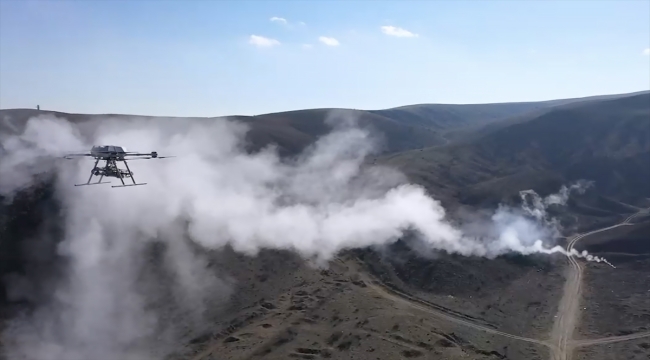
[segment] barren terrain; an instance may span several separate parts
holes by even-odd
[[[192,345],[181,359],[251,359],[255,358],[276,359],[294,358],[314,359],[321,358],[344,359],[447,358],[498,359],[545,359],[548,352],[542,341],[504,332],[492,325],[483,323],[402,292],[393,290],[361,269],[363,265],[351,255],[344,255],[324,270],[302,268],[299,284],[273,299],[266,299],[255,306],[241,312],[240,318],[245,318],[223,332]]]
[[[619,336],[650,331],[650,257],[646,256],[619,256],[611,260],[617,265],[614,271],[606,265],[591,266],[585,269],[584,276],[585,287],[583,303],[586,310],[583,311],[582,320],[579,334],[579,338],[589,338],[595,336]]]
[[[526,256],[511,254],[490,259],[422,251],[403,239],[391,246],[345,251],[323,269],[313,266],[289,251],[264,250],[255,256],[240,255],[228,248],[206,254],[211,271],[231,286],[213,295],[201,328],[180,317],[176,320],[183,333],[176,350],[167,360],[264,359],[407,359],[554,360],[647,359],[650,355],[650,218],[646,209],[650,192],[650,121],[650,92],[593,100],[475,106],[420,105],[386,110],[353,112],[363,126],[369,125],[384,136],[381,151],[367,162],[398,168],[442,203],[452,218],[456,209],[474,213],[493,210],[500,204],[519,206],[519,190],[534,189],[543,197],[578,179],[594,180],[597,185],[584,195],[573,194],[567,206],[550,206],[549,213],[563,225],[561,245],[603,256],[617,267],[559,254]],[[27,191],[0,208],[0,275],[27,273],[56,278],[61,262],[53,239],[43,258],[33,258],[34,237],[45,232],[56,238],[61,215],[51,188],[44,186],[35,191]],[[246,139],[251,150],[275,143],[283,156],[295,155],[329,130],[327,108],[245,117],[232,117],[252,126]],[[1,110],[0,136],[16,130],[30,117],[47,113],[24,110]],[[3,287],[0,292],[0,318],[11,318],[23,303],[12,302]],[[81,124],[94,115],[50,113]],[[51,289],[35,286],[43,294]]]
[[[587,310],[587,307],[580,309],[580,304],[589,304],[589,306],[596,305],[591,302],[582,300],[584,283],[583,276],[585,265],[593,265],[589,264],[581,265],[578,259],[574,257],[569,257],[568,259],[571,266],[567,270],[567,279],[558,310],[551,337],[551,343],[553,344],[552,359],[557,360],[565,360],[573,358],[573,340],[576,327],[580,320],[581,310]],[[634,226],[632,220],[647,213],[648,209],[639,209],[639,211],[625,218],[621,223],[600,229],[590,231],[582,234],[576,235],[570,238],[567,246],[567,250],[571,250],[580,242],[595,236],[609,233],[617,234],[617,230],[622,228]],[[587,344],[596,344],[600,340],[593,340],[590,342],[584,342],[582,346],[587,346]],[[597,263],[602,266],[606,266],[611,273],[612,269],[611,265],[603,263]],[[635,333],[631,331],[627,331],[624,335],[631,335]],[[601,335],[603,332],[597,332],[591,335]],[[642,334],[643,336],[644,331],[635,331]],[[591,309],[592,315],[595,309]]]
[[[647,278],[648,264],[646,258],[618,263],[616,270],[604,263],[585,263],[582,259],[568,258],[570,266],[562,266],[563,258],[544,262],[550,269],[565,270],[568,278],[521,267],[522,278],[514,280],[506,291],[499,289],[500,281],[496,278],[494,292],[509,294],[504,304],[489,306],[490,297],[476,290],[442,296],[431,290],[424,291],[412,275],[408,283],[403,281],[394,273],[397,268],[371,251],[355,251],[341,256],[325,270],[297,265],[300,271],[294,278],[292,287],[278,292],[276,298],[262,300],[254,306],[238,310],[238,320],[231,321],[231,326],[221,333],[206,337],[190,346],[183,359],[215,359],[222,356],[231,359],[274,358],[337,359],[431,358],[516,359],[581,359],[595,352],[589,349],[615,346],[635,356],[645,354],[644,339],[650,336],[647,326],[650,315],[647,299],[648,284],[641,280],[632,288],[624,279]],[[619,287],[603,291],[586,274],[598,273],[598,278],[611,278],[603,284],[620,283]],[[264,270],[270,270],[268,280],[272,283],[287,276],[275,270],[279,263],[269,263]],[[569,244],[570,248],[583,238],[610,231],[610,227],[573,237]],[[531,306],[525,299],[531,292],[544,301],[545,306]],[[496,315],[506,311],[521,314],[520,318]],[[449,265],[454,261],[441,256],[435,262]],[[507,260],[500,258],[490,263],[508,267]],[[606,311],[600,311],[600,302],[610,301]],[[493,312],[477,311],[482,306],[498,309]],[[256,293],[251,288],[239,294]],[[547,285],[555,292],[543,291]],[[459,260],[471,264],[471,258]],[[619,226],[628,226],[626,220]]]
[[[355,251],[341,256],[325,270],[300,266],[300,275],[295,277],[292,288],[243,311],[227,330],[191,345],[182,359],[215,359],[224,356],[230,359],[275,358],[334,359],[434,358],[511,359],[605,359],[609,357],[590,357],[596,353],[603,356],[603,349],[618,349],[633,358],[643,358],[650,333],[648,326],[650,314],[647,298],[649,261],[644,257],[623,262],[619,259],[616,270],[604,263],[588,263],[576,258],[568,258],[569,267],[560,265],[562,258],[545,262],[550,269],[565,270],[567,277],[523,269],[523,277],[510,282],[509,291],[500,290],[496,279],[494,292],[508,294],[506,303],[495,306],[496,312],[476,311],[490,302],[490,297],[476,290],[444,296],[422,289],[415,277],[409,283],[401,281],[395,273],[396,268],[370,251]],[[568,246],[573,247],[580,239],[612,230],[608,227],[573,237]],[[545,306],[531,306],[525,299],[531,292],[544,301]],[[506,311],[521,314],[519,318],[495,315]],[[453,261],[442,256],[433,261],[445,264]],[[599,284],[620,284],[604,291]],[[506,266],[507,260],[500,258],[491,263]],[[638,279],[633,287],[624,279]],[[619,226],[628,226],[629,216]],[[544,291],[544,286],[550,286],[553,292]],[[269,281],[277,280],[276,275],[270,275]],[[473,260],[463,259],[468,264]]]
[[[601,344],[583,348],[578,348],[574,357],[575,360],[605,360],[614,359],[637,360],[647,360],[650,356],[650,341],[647,337],[643,339],[629,340],[630,341],[608,344]]]

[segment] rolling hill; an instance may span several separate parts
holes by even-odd
[[[556,188],[558,183],[583,179],[594,180],[598,193],[625,201],[633,201],[650,195],[650,138],[650,92],[622,98],[585,102],[573,106],[550,109],[542,114],[492,131],[471,141],[459,142],[445,147],[413,150],[385,156],[379,162],[399,167],[409,174],[413,181],[426,184],[435,192],[456,191],[462,199],[474,204],[480,203],[484,200],[493,203],[524,189],[533,188],[542,190]]]
[[[371,160],[386,165],[398,167],[413,181],[423,185],[447,206],[493,207],[504,201],[516,201],[519,190],[532,188],[542,194],[556,191],[562,184],[579,179],[594,180],[596,192],[570,204],[585,223],[594,226],[602,221],[613,221],[619,214],[633,211],[634,202],[650,195],[650,91],[634,93],[542,102],[464,105],[427,104],[372,111],[333,109],[302,110],[251,116],[234,116],[230,118],[249,124],[248,140],[251,149],[257,149],[272,143],[278,145],[282,155],[295,155],[333,127],[328,119],[334,110],[370,128],[384,139],[383,156]],[[73,122],[82,122],[105,116],[128,119],[132,116],[115,114],[99,115],[75,114],[27,109],[0,110],[0,135],[15,134],[30,117],[47,114],[63,117]],[[441,134],[450,129],[465,129],[465,136],[448,144]],[[3,229],[21,230],[5,217]],[[218,121],[224,118],[192,118],[191,121]],[[18,223],[26,219],[13,216]],[[5,257],[14,251],[3,251]],[[171,118],[182,122],[189,119]],[[15,262],[7,260],[5,266]]]
[[[503,124],[510,124],[523,117],[525,119],[552,108],[595,101],[620,98],[647,93],[650,91],[643,91],[633,93],[609,95],[531,102],[496,103],[492,104],[421,104],[404,106],[382,110],[374,110],[370,112],[390,118],[405,124],[409,124],[414,126],[427,127],[454,134],[460,130],[469,128],[469,132],[475,132],[479,129],[495,127],[499,127]]]
[[[327,269],[315,269],[290,252],[265,250],[254,258],[232,252],[230,248],[205,254],[210,269],[233,280],[233,297],[225,304],[211,304],[205,327],[191,328],[184,316],[176,318],[185,332],[170,360],[207,360],[216,358],[317,359],[437,358],[514,359],[548,359],[546,336],[553,323],[562,290],[565,258],[540,256],[504,256],[493,260],[438,254],[427,257],[417,253],[403,240],[384,250],[366,249],[342,253]],[[384,138],[382,155],[367,160],[401,169],[413,182],[421,184],[448,208],[466,207],[476,211],[515,201],[519,190],[533,189],[543,195],[556,191],[561,185],[577,179],[595,180],[594,189],[570,200],[568,208],[555,210],[569,233],[615,223],[649,204],[643,197],[650,197],[650,92],[533,103],[459,105],[427,104],[380,110],[312,109],[260,115],[230,117],[251,126],[247,136],[251,151],[272,143],[277,145],[282,155],[295,155],[333,127],[328,118],[334,110],[353,118]],[[43,184],[0,205],[0,277],[7,281],[22,273],[36,299],[46,298],[65,263],[56,250],[64,221],[51,187]],[[623,250],[641,257],[647,250],[648,224],[643,222],[623,234],[622,249],[607,236],[586,242],[584,248],[611,253]],[[14,134],[29,117],[50,113],[77,123],[107,115],[70,114],[26,109],[0,110],[0,135]],[[646,268],[650,260],[639,257],[616,269],[618,278],[626,279],[637,274],[633,269]],[[10,300],[0,286],[0,330],[3,316],[13,316],[1,304]],[[596,264],[600,280],[610,276],[606,265]],[[173,299],[159,300],[163,309],[173,307]],[[190,121],[218,121],[224,118],[195,118]],[[147,266],[159,266],[154,255]],[[609,305],[623,300],[606,298]],[[108,115],[128,120],[129,115]],[[39,305],[30,298],[21,301]],[[620,324],[609,325],[607,332]],[[634,293],[626,298],[638,299]]]
[[[247,140],[249,150],[254,151],[270,144],[276,144],[281,155],[293,155],[298,153],[321,136],[331,131],[335,125],[330,119],[332,113],[336,111],[341,119],[354,121],[360,126],[367,128],[380,138],[380,153],[392,153],[417,148],[439,145],[445,142],[436,131],[429,129],[423,129],[380,115],[365,111],[342,109],[313,109],[267,114],[255,116],[232,116],[227,118],[248,124]],[[50,115],[67,119],[72,122],[79,123],[104,118],[116,118],[120,119],[141,118],[156,119],[155,117],[108,114],[91,115],[85,114],[70,114],[61,112],[26,109],[0,110],[0,134],[11,134],[21,131],[23,126],[29,118],[41,115]],[[163,118],[175,121],[216,121],[225,120],[224,116],[214,118]]]
[[[315,140],[332,129],[333,124],[329,119],[332,114],[355,121],[360,125],[370,129],[381,138],[381,152],[385,154],[447,144],[449,140],[475,136],[498,124],[508,124],[521,118],[527,119],[536,114],[540,114],[559,106],[632,96],[639,93],[632,93],[534,102],[455,105],[451,104],[419,104],[381,110],[368,110],[334,109],[328,108],[299,110],[250,116],[233,115],[228,118],[246,123],[251,127],[247,137],[252,151],[272,143],[278,145],[279,151],[284,155],[296,154]],[[155,118],[146,116],[136,116],[120,114],[77,114],[46,110],[24,109],[0,109],[0,134],[10,134],[20,130],[22,125],[31,117],[47,114],[65,118],[72,122],[82,122],[102,117],[121,118]],[[218,120],[224,117],[206,118],[166,118],[178,120]]]

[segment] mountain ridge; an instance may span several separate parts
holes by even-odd
[[[486,194],[503,194],[504,189],[511,196],[515,196],[519,190],[551,187],[560,183],[584,179],[595,181],[595,190],[601,194],[626,202],[650,196],[650,154],[650,93],[627,97],[589,102],[566,108],[556,108],[527,120],[508,125],[464,142],[457,142],[441,148],[429,148],[409,151],[382,156],[378,162],[401,168],[415,182],[427,184],[431,190],[443,193],[447,183],[453,185],[450,191],[476,205],[481,202],[474,191],[478,186],[494,206],[501,199]]]
[[[81,122],[102,117],[121,118],[169,119],[202,121],[207,120],[230,119],[248,124],[250,128],[247,138],[250,150],[256,150],[273,143],[277,144],[281,155],[290,155],[297,154],[316,139],[332,130],[333,125],[327,121],[331,114],[336,112],[342,116],[354,119],[361,125],[374,132],[381,140],[381,154],[392,153],[448,144],[452,140],[461,140],[477,133],[476,126],[480,130],[484,127],[536,112],[542,113],[557,106],[583,102],[587,103],[608,98],[622,98],[642,94],[650,94],[650,90],[630,93],[552,100],[537,102],[527,102],[480,104],[416,104],[381,110],[364,110],[337,108],[304,109],[270,113],[253,116],[238,115],[214,117],[167,117],[120,114],[86,114],[68,113],[49,110],[23,109],[0,109],[0,133],[13,133],[31,117],[47,114],[65,118],[72,122]],[[449,136],[455,131],[462,133],[465,129],[469,129],[469,135],[457,136]]]
[[[547,359],[549,351],[448,320],[450,316],[472,325],[477,320],[491,329],[544,341],[558,311],[567,259],[562,256],[504,255],[493,259],[432,253],[433,259],[402,239],[382,250],[368,248],[341,254],[326,271],[309,266],[296,255],[286,251],[262,250],[255,258],[227,249],[206,254],[210,270],[236,280],[236,290],[228,303],[210,302],[210,312],[205,315],[206,327],[192,327],[185,323],[187,316],[179,316],[176,324],[185,334],[172,344],[178,351],[167,358],[169,360],[212,359],[217,353],[226,359],[257,355],[276,360],[290,357],[315,358],[320,353],[323,358],[344,359],[353,356],[366,360],[377,358],[420,357],[430,352],[454,360],[468,355],[478,359],[510,358],[515,360]],[[446,130],[415,126],[402,120],[359,110],[342,111],[343,116],[352,115],[363,126],[370,125],[388,144],[383,155],[369,158],[368,161],[401,169],[414,183],[422,185],[436,200],[439,200],[453,221],[456,208],[466,208],[479,217],[484,209],[513,203],[522,189],[533,189],[543,196],[576,179],[597,180],[595,186],[584,194],[573,194],[565,207],[549,207],[549,214],[560,221],[566,235],[615,225],[649,203],[635,203],[638,197],[650,192],[643,162],[650,160],[650,92],[611,100],[583,101],[567,108],[559,105],[487,123],[500,125],[483,132],[468,125],[466,134],[447,142],[451,127]],[[65,259],[57,249],[64,236],[65,213],[55,195],[55,188],[45,183],[22,191],[8,205],[0,200],[0,328],[24,308],[46,303],[55,292],[58,281],[65,280]],[[634,332],[646,324],[647,307],[643,301],[647,288],[641,271],[650,267],[650,261],[619,255],[614,272],[606,265],[589,263],[586,271],[599,271],[598,282],[603,289],[585,298],[585,307],[594,308],[593,315],[588,314],[584,327],[597,338],[618,330]],[[256,117],[230,117],[250,125],[247,141],[258,148],[274,142],[285,155],[295,154],[331,129],[331,109],[305,110]],[[647,218],[622,238],[609,236],[584,242],[589,251],[647,253]],[[13,112],[16,116],[0,109],[0,137],[18,130],[35,110]],[[173,314],[173,298],[161,298],[154,311]],[[57,113],[73,122],[100,119],[103,116]],[[145,269],[160,267],[161,260],[147,252],[143,258]],[[631,315],[620,321],[621,312],[600,309],[615,309],[623,305]],[[15,289],[30,289],[29,297],[17,298]],[[616,298],[608,298],[609,286],[616,286]],[[606,322],[587,318],[610,314]],[[169,278],[160,279],[161,288],[169,283]],[[0,358],[3,357],[3,345],[0,340]]]

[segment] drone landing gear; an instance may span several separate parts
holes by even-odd
[[[137,186],[145,185],[148,183],[138,183],[136,184],[129,184],[119,185],[111,186],[114,188],[126,187]]]
[[[94,183],[90,183],[78,184],[73,185],[75,186],[84,186],[93,185],[104,184],[108,184],[111,182],[98,182]]]
[[[75,184],[75,186],[84,186],[91,185],[106,184],[111,182],[102,182],[101,180],[103,179],[104,175],[101,175],[101,176],[98,181],[99,182],[94,183],[90,183],[90,181],[95,174],[94,175],[94,170],[93,170],[86,184]],[[97,165],[99,161],[98,159],[95,163],[94,169]]]
[[[119,171],[118,170],[119,179],[121,180],[122,184],[122,185],[111,186],[114,188],[123,187],[135,186],[146,185],[146,183],[137,183],[135,182],[133,174],[128,166],[127,160],[123,160],[123,161],[132,180],[133,184],[125,184],[124,179],[121,172]]]

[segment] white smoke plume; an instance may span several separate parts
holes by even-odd
[[[244,151],[244,136],[247,129],[243,124],[223,120],[109,119],[74,125],[63,119],[40,117],[29,120],[23,133],[2,140],[3,157],[0,161],[0,194],[8,194],[29,184],[37,173],[54,169],[57,175],[56,191],[66,211],[65,237],[60,250],[70,261],[67,283],[58,290],[55,304],[18,323],[22,326],[8,332],[11,359],[55,360],[160,358],[168,349],[152,350],[151,341],[159,335],[161,317],[147,310],[150,305],[136,281],[143,264],[146,245],[152,242],[167,244],[165,265],[176,284],[174,295],[190,308],[201,308],[207,301],[206,287],[226,300],[231,290],[225,282],[206,270],[204,260],[192,250],[189,241],[208,249],[219,249],[227,245],[239,252],[254,255],[262,248],[290,250],[318,263],[325,263],[341,250],[393,243],[407,231],[416,231],[429,248],[470,256],[494,257],[512,251],[524,254],[566,252],[559,246],[546,248],[544,242],[551,235],[545,227],[504,208],[494,215],[492,225],[483,237],[469,236],[449,222],[442,206],[419,186],[407,183],[404,176],[394,170],[363,165],[365,157],[373,151],[376,144],[366,131],[347,124],[337,127],[293,160],[282,160],[272,147],[252,154]],[[57,160],[67,152],[88,151],[93,144],[123,145],[128,151],[157,152],[177,158],[136,161],[128,163],[137,181],[149,183],[145,186],[114,189],[107,185],[76,187],[72,184],[87,182],[93,160]],[[555,197],[549,197],[533,206],[543,210],[546,204],[562,202],[569,195],[570,188]],[[592,261],[590,255],[575,253]]]
[[[549,205],[566,205],[572,190],[582,194],[595,183],[591,181],[579,180],[568,187],[562,185],[559,192],[551,194],[543,198],[533,190],[526,190],[520,191],[520,195],[522,202],[521,207],[526,214],[533,217],[537,220],[537,224],[542,224],[542,226],[536,226],[520,217],[515,215],[512,219],[510,224],[506,225],[501,233],[503,235],[513,239],[514,244],[521,242],[521,234],[525,234],[532,235],[537,238],[533,242],[533,246],[516,250],[523,254],[528,254],[537,252],[546,254],[561,253],[568,256],[573,256],[582,258],[588,261],[599,262],[603,262],[615,268],[616,267],[603,258],[589,254],[586,250],[579,252],[573,247],[568,251],[560,246],[555,246],[551,248],[545,247],[541,239],[546,239],[559,236],[561,228],[557,220],[548,216],[547,209]],[[493,217],[496,224],[500,223],[511,216],[510,210],[504,208],[500,208]],[[533,226],[526,231],[512,232],[514,227],[511,224],[522,224],[519,226]]]
[[[566,205],[567,202],[572,191],[576,191],[582,195],[594,183],[590,181],[581,180],[567,187],[563,184],[558,193],[551,194],[543,198],[538,195],[534,190],[525,190],[520,192],[520,196],[522,201],[522,208],[529,214],[539,220],[547,220],[548,216],[546,210],[549,205]]]

